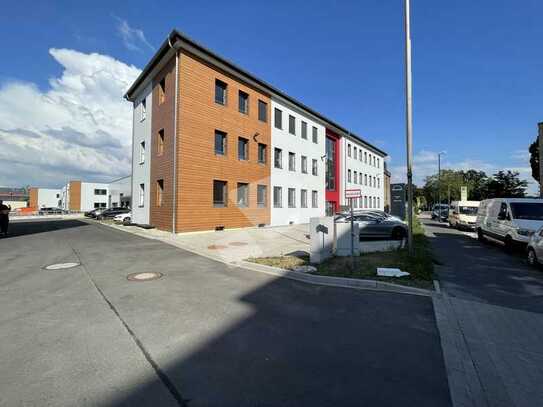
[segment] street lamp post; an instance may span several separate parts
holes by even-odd
[[[439,218],[438,220],[440,223],[442,215],[441,198],[440,180],[441,168],[440,170],[441,164],[440,166],[441,159],[441,155],[443,155],[446,153],[443,151],[438,153],[438,196],[439,214]]]
[[[405,71],[406,93],[406,136],[407,158],[407,172],[408,194],[408,249],[409,255],[414,255],[413,240],[413,198],[412,175],[412,163],[413,159],[412,148],[412,82],[411,59],[411,45],[410,22],[410,0],[405,0],[405,12],[404,16],[405,32]]]

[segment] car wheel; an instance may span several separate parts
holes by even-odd
[[[403,239],[406,235],[406,233],[404,229],[400,227],[398,227],[393,229],[391,236],[393,240],[398,240]]]
[[[528,248],[527,255],[527,260],[529,265],[533,266],[537,266],[538,264],[538,262],[536,254],[534,249],[532,248]]]
[[[485,240],[485,238],[483,232],[481,228],[478,228],[477,231],[477,237],[480,242],[484,242]]]
[[[129,217],[127,217],[123,219],[123,225],[129,225],[131,222],[131,218]]]

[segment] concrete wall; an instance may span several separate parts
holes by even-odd
[[[309,115],[300,110],[277,99],[271,99],[271,129],[272,133],[271,148],[269,153],[271,168],[271,178],[269,196],[271,211],[271,225],[285,225],[291,223],[309,223],[311,217],[320,217],[325,215],[325,128],[311,119]],[[282,187],[282,208],[274,207],[273,191],[275,186]],[[280,148],[282,152],[282,169],[274,167],[274,154],[275,148]],[[288,208],[288,188],[295,188],[295,208]],[[275,127],[275,108],[282,110],[282,130]],[[289,115],[295,116],[295,135],[289,133]],[[301,189],[307,190],[307,208],[301,208]],[[289,171],[289,152],[293,152],[295,156],[295,171]],[[318,191],[318,208],[312,208],[312,191]],[[307,122],[307,139],[302,139],[302,121]],[[307,173],[302,173],[302,156],[307,157]],[[312,175],[312,159],[317,160],[317,176]],[[312,140],[313,127],[317,128],[318,135],[316,144]]]
[[[50,207],[57,208],[55,207],[60,207],[59,202],[62,198],[61,189],[55,189],[37,188],[37,208]]]
[[[362,192],[362,197],[358,202],[354,202],[354,209],[384,209],[384,157],[379,155],[365,147],[362,143],[347,137],[343,137],[341,141],[342,182],[343,186],[342,190],[349,189],[360,189]],[[342,205],[347,205],[347,201],[343,192],[341,199]],[[351,181],[349,181],[349,170],[351,174]],[[355,157],[354,151],[355,147],[357,152]],[[372,161],[375,156],[375,165]],[[349,145],[351,153],[349,157]],[[362,151],[362,159],[359,158]],[[362,174],[362,178],[360,181],[360,174]],[[373,203],[375,197],[375,206]],[[370,156],[372,158],[370,163]]]
[[[108,207],[131,207],[131,200],[132,180],[132,176],[128,176],[115,180],[109,183]]]
[[[95,208],[95,203],[101,204],[103,207],[107,207],[108,203],[109,188],[109,184],[105,183],[97,183],[81,182],[81,202],[80,211],[87,211],[91,210]],[[106,190],[105,195],[99,195],[95,194],[95,189],[101,189]]]
[[[150,83],[138,97],[134,103],[133,118],[132,174],[132,206],[132,222],[140,224],[149,224],[150,192],[150,173],[151,153],[152,147],[151,140],[152,106],[153,108],[152,87]],[[141,143],[145,142],[145,150],[143,160],[141,158]],[[142,102],[145,98],[146,110],[145,116],[142,113],[143,107]],[[140,199],[140,187],[143,183],[143,188],[142,199]]]

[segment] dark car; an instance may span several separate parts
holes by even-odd
[[[64,211],[60,208],[44,207],[43,207],[39,209],[39,215],[59,214],[62,214],[63,212]]]
[[[357,223],[359,227],[359,232],[360,238],[371,239],[369,238],[402,239],[407,236],[407,225],[400,219],[382,212],[367,210],[369,211],[357,211],[353,213],[353,222]],[[335,217],[335,222],[344,222],[349,223],[351,219],[350,214],[341,214]]]
[[[95,217],[99,220],[106,219],[111,219],[115,217],[117,215],[130,212],[130,208],[118,207],[114,208],[109,208],[104,210]]]
[[[95,209],[88,211],[84,212],[84,216],[87,217],[92,218],[96,217],[96,214],[98,210],[98,208],[95,208]]]

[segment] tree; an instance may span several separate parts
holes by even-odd
[[[524,197],[526,189],[528,184],[526,180],[521,180],[519,177],[519,173],[508,170],[507,172],[501,171],[493,175],[493,177],[488,180],[486,188],[487,188],[487,198],[514,197]]]
[[[530,145],[529,149],[530,157],[530,164],[531,168],[532,176],[535,180],[539,182],[540,180],[540,174],[539,151],[539,146],[538,139],[537,139]]]
[[[440,194],[442,202],[447,202],[450,196],[451,201],[459,200],[461,196],[461,186],[467,186],[468,190],[468,199],[477,200],[481,200],[486,198],[487,192],[486,188],[488,177],[483,171],[478,171],[471,169],[466,171],[460,170],[452,170],[446,169],[441,171]],[[426,177],[424,185],[422,189],[426,202],[437,202],[438,198],[438,176],[436,174]]]

